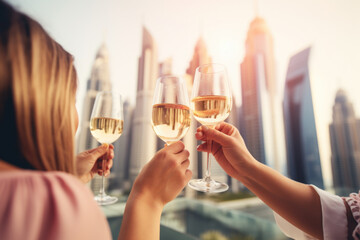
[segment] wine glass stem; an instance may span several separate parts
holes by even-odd
[[[207,182],[211,180],[211,158],[210,158],[212,146],[212,140],[208,140],[208,144],[207,145],[208,149],[207,156],[207,166],[205,176],[205,181],[207,181]]]
[[[105,196],[105,177],[106,163],[107,153],[103,156],[102,161],[102,177],[100,189],[99,193],[101,196]]]

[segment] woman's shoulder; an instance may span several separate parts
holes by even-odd
[[[100,238],[102,239],[111,238],[109,228],[105,217],[93,199],[93,196],[88,188],[81,183],[78,179],[68,173],[58,172],[26,171],[9,171],[0,173],[0,191],[3,195],[0,199],[0,239],[96,239]],[[22,229],[20,232],[15,229]]]
[[[15,197],[21,193],[25,198],[27,193],[28,195],[36,194],[37,201],[49,200],[47,199],[56,197],[56,201],[63,203],[65,199],[73,202],[91,199],[91,193],[88,188],[72,175],[64,172],[54,171],[48,171],[50,172],[42,171],[21,170],[17,171],[12,171],[0,172],[0,191],[7,194],[7,199],[11,200],[11,197]]]

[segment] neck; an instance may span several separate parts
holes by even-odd
[[[19,169],[21,168],[14,167],[16,166],[10,164],[6,162],[1,159],[0,160],[0,172],[7,171],[21,170]]]

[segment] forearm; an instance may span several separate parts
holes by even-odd
[[[282,175],[269,167],[254,160],[247,168],[247,173],[240,176],[238,178],[246,187],[254,193],[276,212],[288,221],[305,232],[317,238],[322,239],[323,237],[322,224],[322,216],[320,199],[318,195],[312,187],[292,180]]]
[[[144,239],[149,240],[159,240],[160,236],[160,222],[162,207],[158,205],[151,203],[151,198],[150,201],[144,200],[144,198],[138,194],[130,194],[129,198],[127,202],[118,240],[140,240]]]

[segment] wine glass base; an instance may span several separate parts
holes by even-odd
[[[229,187],[227,184],[216,181],[212,179],[207,180],[203,179],[194,179],[190,181],[189,180],[188,186],[195,190],[208,193],[217,193],[227,191]]]
[[[96,196],[95,195],[94,199],[97,203],[99,205],[109,205],[114,203],[118,201],[118,198],[116,197],[111,196],[107,195],[100,195],[100,194]]]

